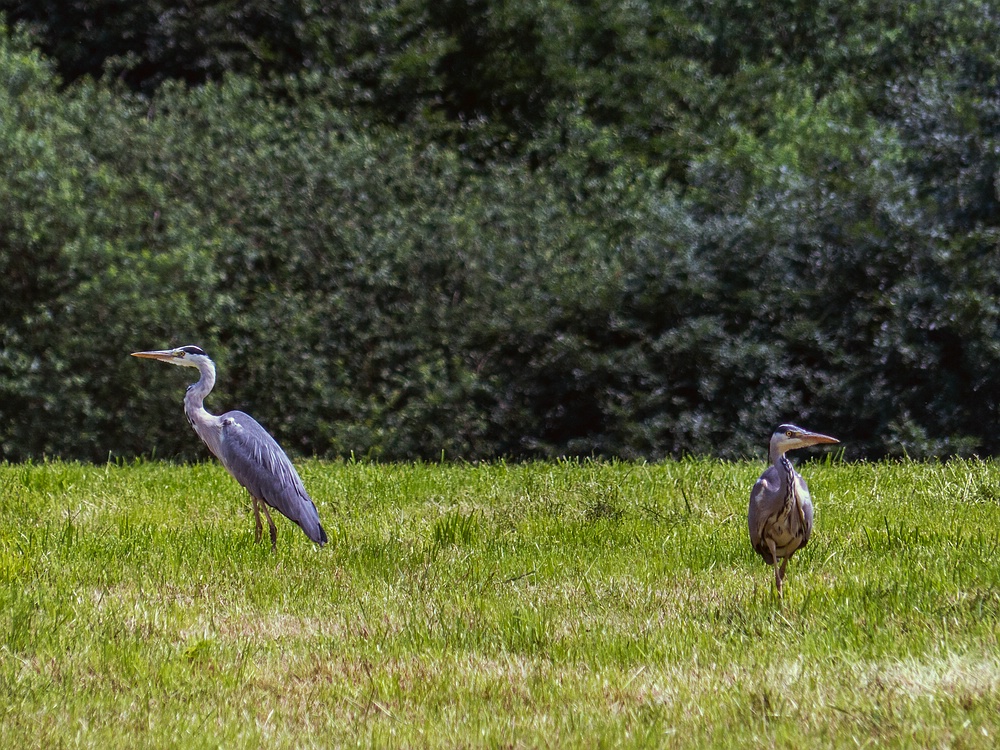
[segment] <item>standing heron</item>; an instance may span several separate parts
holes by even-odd
[[[813,445],[839,443],[837,439],[789,424],[783,424],[776,429],[770,440],[768,461],[772,464],[757,481],[751,491],[748,518],[749,533],[753,547],[766,563],[774,567],[776,588],[780,596],[787,562],[795,552],[807,545],[813,527],[813,508],[809,491],[803,478],[795,471],[785,452]],[[783,561],[778,565],[779,558]]]
[[[219,416],[211,414],[204,408],[203,401],[212,390],[216,381],[215,365],[201,348],[189,345],[167,350],[135,352],[132,356],[157,360],[176,365],[196,368],[200,373],[200,379],[188,387],[184,400],[184,411],[195,432],[229,472],[251,495],[256,521],[256,540],[260,542],[262,535],[261,508],[268,520],[272,551],[276,551],[277,531],[268,509],[272,507],[300,526],[309,539],[321,546],[327,542],[327,536],[319,520],[318,512],[293,465],[278,444],[256,420],[241,411],[231,411]]]

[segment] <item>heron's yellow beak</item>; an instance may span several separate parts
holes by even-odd
[[[155,351],[148,351],[134,352],[131,356],[151,359],[168,362],[171,362],[177,359],[177,355],[176,350],[159,350]]]

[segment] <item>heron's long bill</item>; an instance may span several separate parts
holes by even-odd
[[[808,432],[804,432],[799,438],[811,444],[833,444],[841,442],[838,439],[818,433]]]
[[[174,350],[157,350],[155,351],[144,351],[131,353],[131,356],[158,360],[163,361],[169,361],[175,358]]]

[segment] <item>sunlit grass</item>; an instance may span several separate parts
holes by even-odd
[[[0,681],[4,694],[0,739],[8,747],[261,746],[781,746],[993,747],[1000,732],[1000,466],[990,462],[870,464],[809,463],[802,467],[817,503],[814,539],[790,563],[784,601],[775,598],[771,572],[749,548],[745,517],[748,492],[763,464],[689,460],[652,465],[584,462],[467,466],[303,463],[300,470],[316,501],[331,543],[322,551],[281,518],[277,554],[255,541],[249,500],[220,466],[148,464],[98,467],[58,463],[0,466]]]

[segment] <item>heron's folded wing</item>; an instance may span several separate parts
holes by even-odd
[[[800,475],[796,474],[795,480],[796,484],[796,493],[799,500],[801,511],[801,519],[804,526],[804,534],[803,541],[800,548],[805,546],[810,537],[813,525],[813,506],[810,493],[804,480]]]
[[[779,489],[780,483],[776,468],[772,465],[761,476],[754,485],[751,491],[748,515],[748,528],[751,542],[754,549],[761,550],[763,529],[766,519],[776,511],[776,505],[780,504]]]
[[[223,415],[219,459],[238,481],[255,497],[265,502],[299,525],[310,539],[318,543],[325,541],[325,535],[320,524],[317,510],[289,459],[277,443],[256,420],[242,412],[230,412]]]

